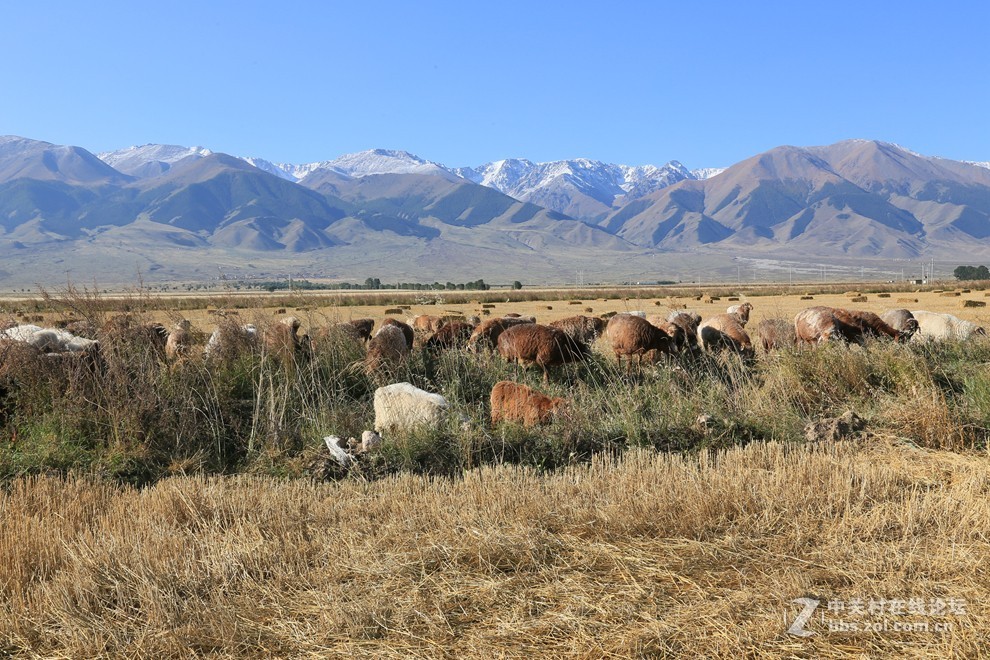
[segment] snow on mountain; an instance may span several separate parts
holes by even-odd
[[[698,180],[705,180],[715,176],[723,172],[727,168],[701,168],[699,169],[691,170],[692,177]]]
[[[988,169],[990,169],[990,161],[979,162],[975,161],[961,161],[969,164]]]
[[[214,153],[209,149],[197,146],[188,147],[173,145],[147,144],[140,146],[133,146],[120,150],[98,153],[97,157],[112,167],[119,170],[118,165],[141,164],[154,161],[171,164],[188,157],[201,157],[210,155]]]

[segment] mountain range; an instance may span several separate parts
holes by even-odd
[[[359,279],[388,270],[408,280],[466,278],[519,279],[523,273],[549,281],[570,279],[578,272],[601,280],[659,279],[658,271],[728,272],[734,259],[789,260],[795,263],[857,259],[976,258],[990,248],[990,170],[985,165],[923,156],[889,143],[853,139],[824,147],[778,147],[721,170],[689,170],[678,162],[634,167],[581,159],[540,163],[510,158],[475,167],[452,168],[405,152],[378,149],[302,165],[280,164],[258,158],[232,156],[201,147],[146,145],[95,155],[82,148],[5,135],[0,144],[0,282],[35,282],[59,272],[126,279],[128,269],[150,279],[192,279],[215,276],[217,266],[259,278],[292,269],[321,277]],[[30,270],[39,258],[59,264],[58,268]]]

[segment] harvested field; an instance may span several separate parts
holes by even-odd
[[[5,616],[0,623],[0,637],[8,653],[80,657],[103,655],[293,655],[401,657],[609,657],[676,656],[745,657],[979,656],[986,645],[990,511],[987,455],[937,452],[879,441],[812,446],[764,444],[687,456],[638,451],[545,475],[519,467],[482,468],[451,481],[405,475],[369,483],[314,484],[263,478],[170,478],[144,490],[47,478],[15,481],[0,498],[1,575]],[[955,609],[925,615],[829,612],[825,603],[852,600],[949,602]],[[866,623],[927,622],[932,632],[830,633],[828,620]],[[802,608],[791,601],[802,596],[823,601],[804,639],[785,633]]]

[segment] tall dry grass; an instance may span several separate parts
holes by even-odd
[[[324,484],[256,477],[170,478],[142,490],[79,479],[30,478],[13,481],[0,497],[0,647],[8,654],[53,657],[139,656],[500,657],[978,657],[987,651],[990,523],[988,460],[985,454],[956,454],[876,441],[812,446],[757,444],[690,456],[639,450],[546,474],[518,466],[483,467],[455,480],[405,474],[371,482]],[[948,632],[830,633],[816,617],[806,626],[817,634],[804,640],[784,632],[801,608],[790,601],[801,596],[826,600],[936,598],[965,600],[967,615],[925,616],[925,621],[951,624]]]

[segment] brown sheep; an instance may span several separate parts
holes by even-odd
[[[688,348],[685,334],[681,326],[675,324],[661,315],[647,315],[646,320],[652,325],[664,331],[671,339],[671,346],[676,350],[684,350]]]
[[[741,325],[745,326],[748,322],[753,306],[747,302],[737,305],[730,306],[727,310],[727,314],[734,314],[739,320]]]
[[[372,332],[375,324],[374,320],[369,318],[363,318],[346,321],[340,324],[354,328],[357,334],[357,337],[364,341],[368,341],[371,337]]]
[[[499,381],[493,388],[491,394],[491,421],[493,425],[504,421],[520,423],[528,427],[545,424],[549,422],[555,414],[559,413],[567,407],[567,401],[563,398],[547,396],[527,386],[509,381]]]
[[[863,329],[860,323],[845,315],[837,314],[835,308],[824,306],[814,306],[802,310],[795,316],[794,323],[796,337],[799,344],[808,344],[821,343],[829,341],[841,341],[861,343],[863,339]]]
[[[382,323],[382,329],[386,326],[391,326],[398,327],[401,331],[407,344],[407,347],[410,351],[413,347],[415,336],[415,332],[411,326],[403,322],[393,318],[386,318]]]
[[[426,333],[435,333],[445,324],[445,320],[438,316],[422,314],[413,318],[409,324],[415,331]]]
[[[848,310],[836,307],[835,314],[840,320],[853,325],[858,324],[862,330],[862,337],[883,338],[889,338],[895,341],[904,341],[908,338],[887,324],[876,314],[868,311]]]
[[[291,360],[309,353],[310,343],[308,335],[299,336],[300,321],[295,317],[289,316],[266,328],[263,334],[263,346],[268,353],[282,360]]]
[[[793,324],[785,319],[773,318],[775,319],[765,319],[760,322],[757,327],[757,334],[759,335],[762,348],[766,352],[790,346],[794,346],[797,340]]]
[[[511,362],[518,362],[524,367],[534,364],[543,370],[545,381],[549,380],[549,367],[582,360],[587,356],[588,350],[586,345],[573,340],[560,330],[537,324],[521,324],[505,329],[498,337],[497,348],[501,356]]]
[[[468,347],[477,350],[482,349],[493,350],[496,348],[499,336],[506,329],[517,325],[532,324],[530,320],[513,318],[494,318],[485,321],[475,328],[468,342]]]
[[[606,324],[606,320],[596,317],[590,317],[582,315],[577,315],[555,321],[548,324],[548,326],[561,330],[576,341],[587,344],[591,344],[603,334]]]
[[[430,350],[462,348],[466,346],[468,341],[474,330],[473,326],[465,322],[453,321],[445,324],[432,336],[425,342],[424,347]]]
[[[381,328],[369,342],[365,365],[366,372],[370,374],[381,369],[393,369],[401,364],[409,354],[410,348],[402,328],[391,324],[383,323]]]
[[[697,333],[700,346],[706,350],[728,349],[741,354],[745,357],[749,357],[753,355],[752,343],[739,318],[734,314],[717,314],[703,322],[699,327]]]
[[[632,365],[632,357],[636,355],[637,361],[641,364],[643,355],[653,351],[657,353],[668,354],[672,353],[675,348],[671,336],[666,332],[650,323],[644,318],[628,314],[618,314],[609,320],[606,328],[605,335],[611,345],[617,360],[621,363],[623,357],[627,357],[627,370],[631,371]]]
[[[181,359],[187,355],[192,341],[191,326],[188,320],[184,319],[175,324],[166,341],[165,350],[166,357],[171,360]]]

